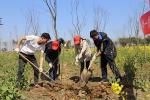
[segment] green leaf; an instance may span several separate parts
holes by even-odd
[[[22,92],[21,97],[23,100],[26,99],[25,93],[24,95]]]
[[[4,86],[3,86],[0,88],[4,91],[7,91],[8,89],[8,87]]]
[[[8,96],[6,96],[6,100],[10,100],[12,99]]]
[[[12,98],[13,98],[13,95],[10,94],[9,97]]]

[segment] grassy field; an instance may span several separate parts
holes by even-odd
[[[83,96],[79,95],[82,89],[81,90],[82,86],[78,86],[78,82],[77,84],[79,73],[79,69],[80,65],[78,65],[78,66],[74,64],[75,58],[74,49],[64,50],[61,53],[59,58],[60,64],[60,74],[58,78],[60,79],[61,85],[52,84],[46,81],[41,81],[43,80],[39,79],[39,83],[44,87],[41,89],[35,89],[32,87],[33,81],[33,72],[32,67],[28,64],[26,65],[22,80],[22,90],[20,91],[16,88],[17,84],[16,80],[17,76],[18,64],[18,54],[14,52],[0,52],[0,99],[5,100],[15,100],[19,99],[20,96],[22,98],[20,99],[33,100],[87,100],[91,100],[91,98],[94,100],[102,100],[105,98],[112,100],[119,100],[119,97],[122,98],[129,100],[149,100],[150,98],[150,91],[149,87],[150,83],[149,81],[150,77],[150,63],[149,65],[150,57],[150,48],[148,45],[146,48],[146,52],[144,52],[144,47],[142,46],[135,46],[133,47],[118,47],[117,50],[118,51],[116,60],[116,64],[120,71],[123,78],[123,88],[120,87],[116,85],[113,86],[115,87],[110,86],[106,86],[108,91],[107,90],[105,95],[103,91],[103,93],[94,95],[94,93],[100,92],[100,87],[98,83],[101,79],[101,75],[99,58],[97,58],[94,62],[91,67],[92,72],[93,70],[93,75],[90,79],[88,85],[87,83],[88,90],[87,88],[84,92],[86,91]],[[111,84],[115,83],[114,77],[108,65],[108,78]],[[45,72],[46,71],[48,70],[48,65],[46,61],[45,60],[43,68]],[[39,64],[39,55],[40,54],[36,53],[36,57]],[[146,54],[146,59],[144,59],[144,54]],[[91,49],[93,53],[94,55],[94,49]],[[122,89],[120,90],[117,89]]]

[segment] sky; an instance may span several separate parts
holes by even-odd
[[[50,13],[45,10],[49,10],[48,9],[46,5],[43,1],[44,0],[0,0],[0,13],[1,23],[4,24],[0,26],[0,35],[1,41],[10,41],[13,39],[17,40],[17,36],[19,39],[20,37],[25,35],[27,18],[25,16],[29,16],[29,11],[33,11],[33,8],[36,13],[37,17],[39,17],[39,22],[40,34],[44,32],[49,32],[52,39],[53,40],[55,40],[54,33],[52,27],[51,17]],[[107,24],[104,32],[108,34],[108,35],[112,40],[116,40],[117,38],[116,34],[113,31],[118,30],[123,27],[123,26],[129,18],[129,16],[133,16],[133,12],[132,8],[138,8],[144,0],[80,0],[79,10],[78,11],[80,18],[80,22],[82,22],[82,17],[84,13],[83,6],[83,2],[86,9],[86,23],[81,32],[82,39],[83,38],[90,39],[90,34],[89,36],[90,31],[94,29],[94,11],[93,6],[99,6],[109,13],[110,13],[109,18],[109,20]],[[65,40],[69,40],[72,39],[71,35],[69,30],[73,29],[71,12],[72,8],[70,3],[76,1],[74,0],[57,0],[57,26],[58,36],[65,39]],[[28,32],[28,35],[35,34],[33,33],[35,32],[32,31]],[[148,6],[148,0],[147,1],[146,6]]]

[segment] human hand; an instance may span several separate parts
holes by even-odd
[[[49,63],[49,67],[51,70],[52,66],[52,63]]]
[[[92,60],[93,62],[96,58],[95,54],[92,58]]]
[[[39,72],[43,72],[43,69],[41,68],[39,68]]]
[[[68,45],[65,43],[64,46],[65,47]]]
[[[76,65],[78,65],[78,59],[76,59],[75,64]]]
[[[79,54],[78,59],[81,59],[82,58],[82,54]]]
[[[14,49],[16,53],[19,53],[19,48],[16,48]]]

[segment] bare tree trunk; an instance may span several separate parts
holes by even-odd
[[[53,0],[53,4],[54,3],[52,6],[51,0],[49,0],[49,3],[48,0],[43,0],[47,6],[52,17],[53,21],[53,27],[55,39],[58,39],[57,26],[56,28],[57,24],[56,26],[57,16],[57,0]]]
[[[28,13],[24,14],[24,11],[23,13],[24,17],[25,15],[26,21],[25,34],[23,35],[29,35],[27,34],[31,31],[34,35],[38,36],[36,35],[40,35],[38,34],[41,33],[40,31],[39,18],[40,14],[35,11],[34,8],[31,10],[29,8]]]
[[[80,3],[79,0],[75,0],[75,1],[74,5],[71,1],[72,11],[71,12],[72,20],[72,24],[74,28],[75,32],[73,31],[71,31],[71,35],[73,38],[76,34],[77,35],[81,36],[81,32],[83,28],[85,25],[85,21],[86,17],[85,19],[86,15],[86,12],[85,7],[84,9],[83,20],[81,23],[79,19],[82,19],[80,18],[79,17],[78,12],[78,8]],[[75,15],[76,19],[75,17],[76,21],[75,19],[76,22],[74,22],[74,16],[73,11],[74,7],[72,6],[75,6]],[[84,3],[83,6],[84,7]]]
[[[108,22],[109,17],[109,13],[99,6],[95,7],[94,5],[94,16],[95,14],[94,23],[94,29],[98,31],[105,31],[105,28]]]

